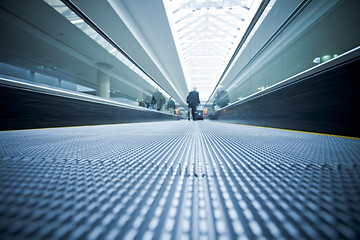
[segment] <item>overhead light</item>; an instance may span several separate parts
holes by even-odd
[[[77,24],[82,23],[85,21],[82,19],[75,19],[77,20],[73,20],[69,21],[73,24]]]
[[[115,52],[117,49],[115,48],[112,49],[108,52],[111,53],[111,54]]]
[[[330,55],[324,55],[323,57],[322,55],[321,62],[325,62],[331,59],[333,57]]]
[[[332,59],[338,56],[339,55],[336,54],[332,55],[325,55],[321,57],[317,57],[313,60],[313,64],[314,63],[318,64],[323,63]]]
[[[319,64],[321,60],[321,58],[320,57],[316,57],[313,61],[314,63]]]

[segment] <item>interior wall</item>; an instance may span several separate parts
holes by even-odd
[[[317,58],[327,57],[327,60],[342,54],[360,45],[360,32],[356,30],[360,27],[360,16],[358,13],[360,10],[360,2],[356,0],[345,0],[343,1],[310,1],[288,25],[254,58],[245,67],[239,71],[234,79],[225,83],[232,103],[238,101],[267,88],[296,74],[316,66],[324,61],[317,63],[313,62]],[[247,48],[252,49],[252,41],[249,41]]]

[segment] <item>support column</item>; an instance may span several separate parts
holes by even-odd
[[[97,78],[98,83],[97,96],[99,96],[105,98],[110,98],[110,76],[105,72],[108,70],[112,68],[112,66],[108,64],[104,63],[98,63]]]

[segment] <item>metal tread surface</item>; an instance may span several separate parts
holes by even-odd
[[[44,129],[0,132],[0,239],[359,239],[360,233],[360,139],[354,139],[206,121],[172,121],[164,122]]]

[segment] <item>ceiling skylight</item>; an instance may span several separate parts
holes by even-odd
[[[189,90],[196,86],[200,94],[201,101],[206,101],[210,96],[238,45],[242,37],[260,5],[261,0],[163,0],[166,11],[183,70]]]

